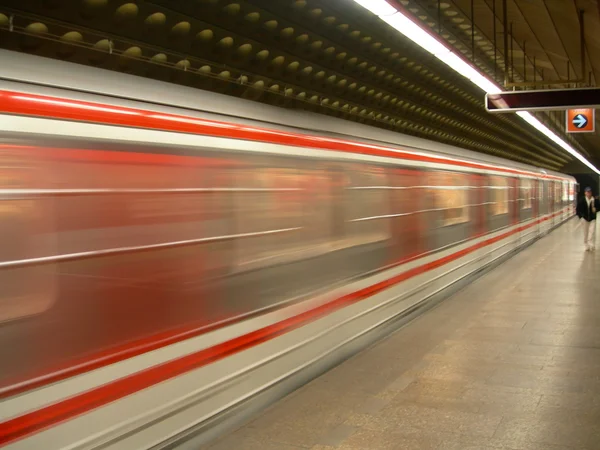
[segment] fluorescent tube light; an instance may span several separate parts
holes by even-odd
[[[397,12],[396,8],[389,3],[385,0],[353,0],[357,3],[374,14],[378,16],[382,16],[391,15]]]
[[[401,13],[398,12],[394,14],[380,17],[382,19],[395,29],[420,46],[432,54],[436,56],[440,54],[449,52],[449,50],[441,43],[432,36],[427,33],[407,17]]]

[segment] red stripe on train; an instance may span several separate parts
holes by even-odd
[[[362,300],[402,282],[440,267],[480,249],[500,241],[510,236],[530,228],[559,215],[567,213],[568,207],[560,211],[492,238],[486,240],[444,257],[406,271],[396,276],[360,290],[346,295],[301,314],[212,347],[147,369],[114,381],[58,402],[0,423],[0,445],[6,445],[34,434],[137,392],[227,357],[265,342],[340,309]]]
[[[472,162],[419,154],[383,146],[317,136],[306,135],[283,131],[201,119],[192,117],[110,105],[0,90],[0,113],[12,114],[122,126],[176,132],[277,144],[300,147],[305,147],[391,158],[433,163],[447,164],[484,170],[494,170],[512,174],[519,174],[559,180],[568,180],[560,177]]]
[[[187,156],[158,153],[153,153],[133,151],[117,148],[113,150],[88,148],[68,147],[53,147],[26,145],[0,144],[0,152],[13,151],[22,152],[26,151],[34,153],[40,158],[73,162],[92,162],[96,163],[170,166],[190,166],[206,168],[233,168],[244,166],[233,159],[219,159],[212,156],[208,158],[204,155],[194,156]]]

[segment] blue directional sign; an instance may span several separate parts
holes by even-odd
[[[566,115],[567,127],[567,132],[572,133],[576,133],[595,132],[595,110],[590,108],[580,108],[578,109],[572,109],[568,110]]]

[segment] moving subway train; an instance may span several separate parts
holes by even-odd
[[[287,111],[173,85],[1,51],[0,88],[0,445],[13,449],[165,448],[187,443],[192,436],[201,441],[343,359],[572,216],[576,181],[570,177],[360,125]]]

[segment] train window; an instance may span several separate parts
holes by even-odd
[[[490,187],[491,191],[491,211],[492,215],[503,215],[508,213],[509,209],[509,191],[510,193],[509,179],[507,178],[496,176],[492,176],[490,179],[491,183]]]
[[[533,204],[533,194],[534,196],[533,187],[533,180],[525,178],[520,180],[520,197],[521,209],[531,209]]]
[[[434,199],[435,209],[440,212],[440,226],[450,226],[469,222],[469,197],[470,187],[465,182],[465,177],[449,172],[434,172],[434,181],[430,193]]]

